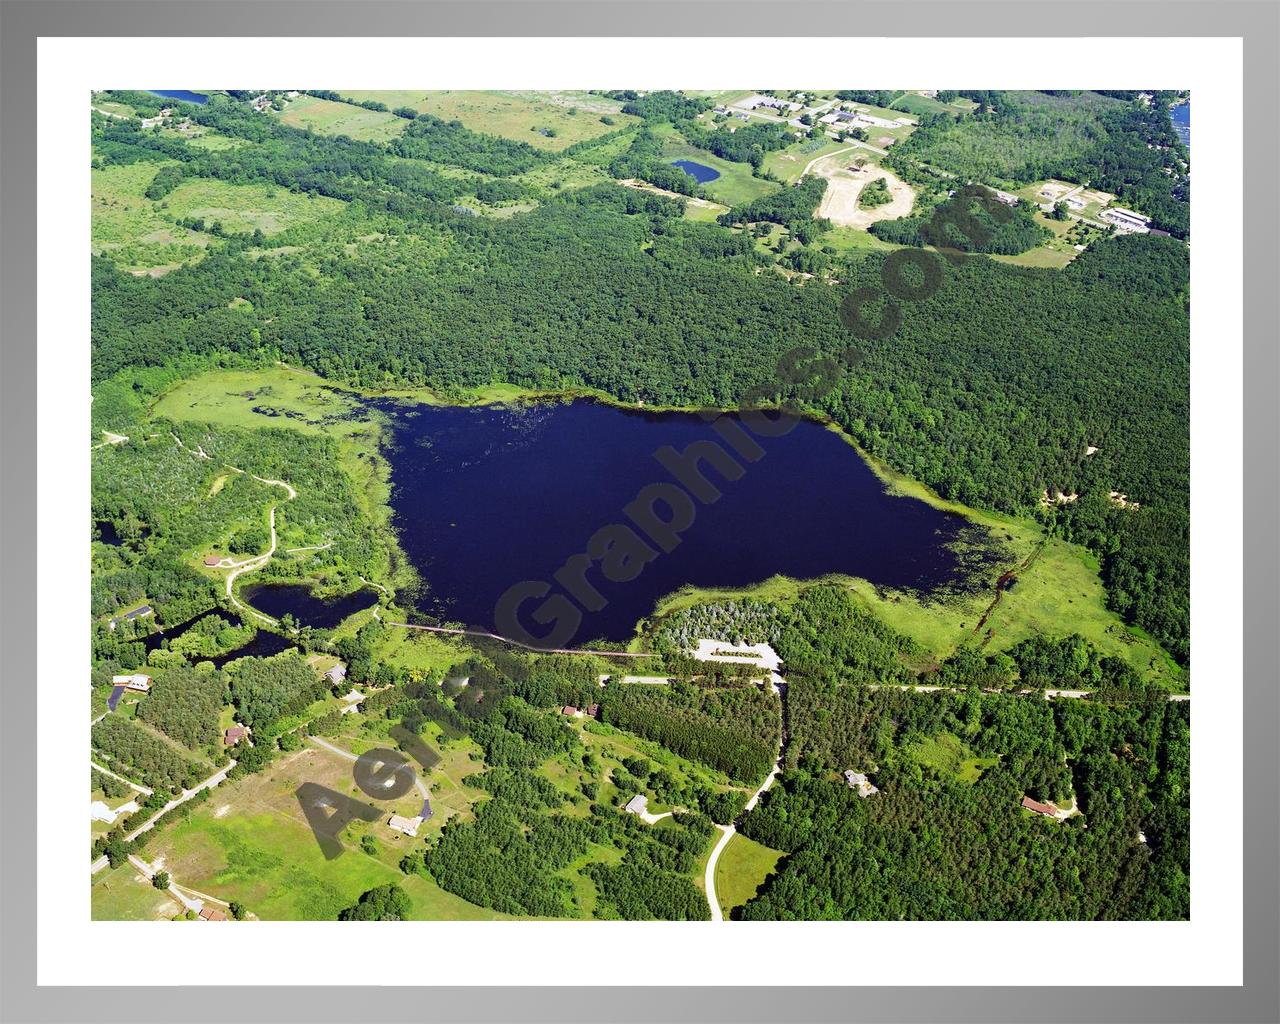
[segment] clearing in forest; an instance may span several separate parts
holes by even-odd
[[[859,166],[864,157],[856,150],[829,155],[815,162],[810,171],[828,180],[828,187],[816,215],[830,220],[834,225],[864,229],[874,222],[908,216],[913,208],[915,196],[911,188],[891,172],[868,161]],[[889,203],[870,209],[861,208],[858,201],[862,189],[868,184],[880,178],[884,178],[892,198]]]

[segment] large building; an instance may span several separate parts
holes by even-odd
[[[1144,233],[1150,231],[1150,220],[1142,215],[1128,209],[1117,207],[1112,207],[1102,212],[1101,217],[1115,225],[1118,231],[1129,233]]]

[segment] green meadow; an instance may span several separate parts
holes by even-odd
[[[735,833],[722,851],[715,868],[715,881],[716,895],[723,913],[728,917],[731,910],[744,904],[754,896],[767,877],[774,871],[784,854],[751,839],[740,833]]]

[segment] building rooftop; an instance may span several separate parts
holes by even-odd
[[[1050,804],[1042,803],[1024,795],[1020,806],[1036,813],[1048,816],[1056,816],[1058,812],[1058,808]]]

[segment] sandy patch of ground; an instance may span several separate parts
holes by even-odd
[[[691,197],[634,179],[619,179],[618,184],[639,190],[651,192],[677,199],[683,200],[690,205],[714,210],[718,212],[724,212],[728,210],[727,206],[707,200],[695,197]]]
[[[231,805],[229,804],[222,804],[217,810],[214,815],[215,818],[222,818],[230,811]]]
[[[837,153],[816,162],[811,168],[811,172],[827,179],[828,185],[827,191],[816,213],[816,217],[829,219],[835,225],[863,229],[878,221],[908,216],[913,208],[915,196],[913,191],[893,173],[870,163],[857,170],[853,154]],[[858,203],[858,198],[864,186],[879,178],[884,178],[892,197],[891,202],[872,209],[862,209]]]

